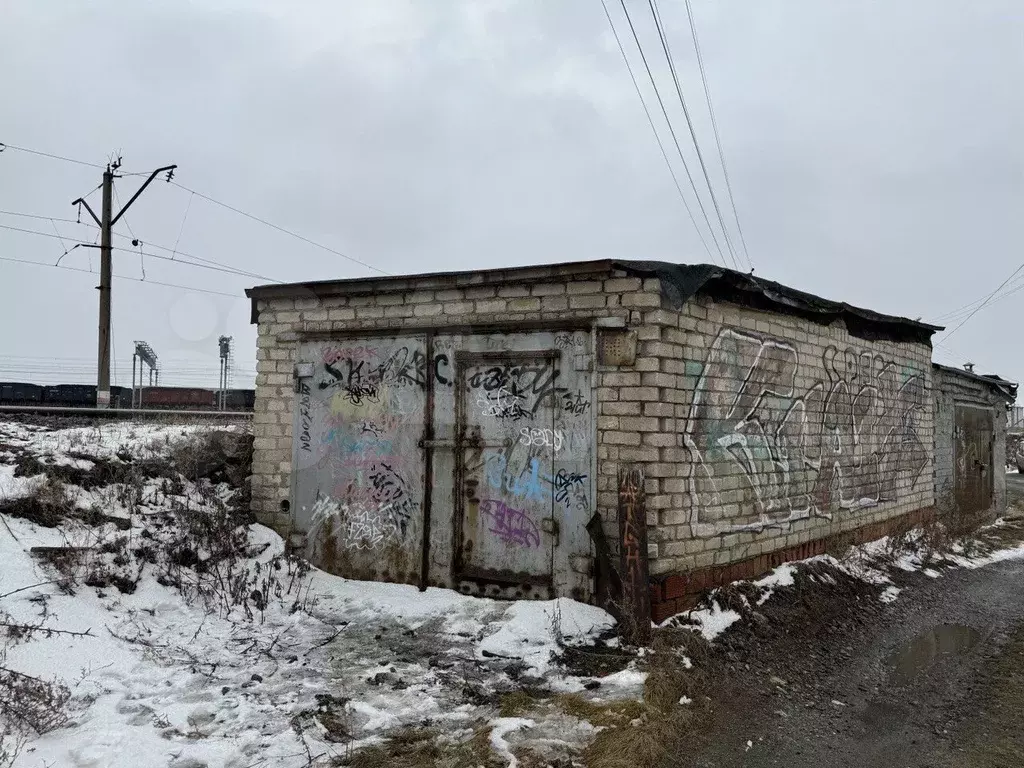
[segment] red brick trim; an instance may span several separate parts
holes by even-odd
[[[801,560],[820,555],[833,548],[855,545],[875,540],[899,530],[904,530],[933,521],[937,515],[933,506],[848,531],[732,563],[663,576],[649,582],[652,616],[654,622],[659,623],[671,616],[693,607],[706,591],[737,581],[759,578],[785,562]]]

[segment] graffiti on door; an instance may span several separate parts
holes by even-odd
[[[899,488],[910,488],[918,481],[929,460],[917,425],[925,405],[926,381],[918,370],[901,368],[895,361],[868,351],[828,346],[819,360],[801,354],[792,342],[724,327],[713,342],[697,382],[683,437],[689,456],[689,493],[694,522],[714,522],[717,506],[738,505],[741,511],[731,528],[749,528],[814,514],[828,517],[839,510],[852,510],[896,499]],[[739,487],[728,479],[737,474],[743,479]]]
[[[480,502],[480,510],[488,518],[490,525],[489,532],[493,534],[507,545],[523,547],[539,547],[541,543],[540,530],[528,512],[510,507],[504,501],[487,499]]]

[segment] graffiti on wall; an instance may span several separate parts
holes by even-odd
[[[526,511],[513,508],[501,500],[488,499],[480,501],[480,511],[487,517],[490,526],[489,531],[506,544],[519,547],[539,547],[541,542],[540,531],[537,525]]]
[[[409,450],[421,428],[423,394],[420,385],[428,369],[423,354],[410,345],[383,340],[377,344],[327,344],[320,349],[314,383],[300,382],[300,456],[308,447],[318,475],[318,497],[313,508],[308,534],[311,541],[330,533],[339,549],[372,550],[391,545],[404,546],[414,544],[410,528],[419,510],[421,489],[419,455]],[[435,376],[446,366],[447,356],[435,357]]]
[[[690,461],[689,494],[695,522],[710,522],[716,507],[736,505],[742,509],[739,529],[811,515],[829,516],[841,509],[852,510],[896,499],[901,477],[907,486],[915,484],[929,461],[917,424],[925,404],[926,381],[919,371],[900,368],[896,361],[869,352],[827,346],[820,360],[806,359],[791,342],[725,327],[714,340],[696,385],[683,437]],[[727,479],[739,474],[744,479],[739,489]]]
[[[539,408],[564,393],[565,389],[557,384],[560,371],[553,361],[496,364],[492,366],[481,367],[468,377],[467,384],[470,391],[488,398],[494,393],[504,390],[508,399],[514,399],[518,407],[531,416],[536,414]]]
[[[378,387],[383,384],[392,383],[399,386],[413,386],[425,389],[428,375],[433,375],[437,382],[446,386],[452,386],[449,356],[445,353],[436,354],[430,362],[418,346],[396,345],[392,349],[363,346],[331,346],[325,349],[323,355],[323,368],[330,377],[319,384],[320,389],[339,388],[346,390],[362,387]]]
[[[345,549],[376,549],[388,544],[401,541],[402,535],[400,526],[390,506],[375,507],[358,504],[340,504],[332,498],[320,497],[313,507],[308,537],[310,541],[321,542],[329,538],[335,538]]]

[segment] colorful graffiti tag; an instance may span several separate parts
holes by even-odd
[[[487,499],[480,502],[480,511],[488,518],[490,526],[489,531],[508,545],[523,547],[539,547],[541,543],[540,530],[527,512],[508,506],[504,501],[491,499]]]

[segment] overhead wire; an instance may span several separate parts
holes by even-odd
[[[384,275],[391,274],[384,270],[318,242],[257,216],[192,189],[172,180],[169,183],[202,199],[238,214],[325,251]]]
[[[183,185],[168,178],[169,183],[202,199],[282,233],[370,270],[385,275],[390,275],[390,273],[374,265],[351,256],[284,227]],[[32,149],[0,142],[0,152],[10,149],[99,169],[105,170],[107,166]],[[119,172],[118,177],[149,175],[147,172]],[[261,277],[271,282],[280,282]],[[99,185],[88,194],[95,192]]]
[[[981,297],[970,303],[956,309],[938,316],[934,318],[935,322],[955,322],[959,319],[967,314],[981,303],[985,301],[986,297]],[[989,303],[994,304],[1024,289],[1024,274],[1009,282],[1005,289],[997,294]]]
[[[202,261],[208,263],[198,263],[198,261],[189,261],[167,257],[152,253],[147,253],[148,256],[182,265],[195,267],[239,276],[252,277],[273,282],[270,278],[204,259]],[[59,235],[0,224],[0,229],[2,229],[51,238],[59,238]],[[111,246],[112,250],[130,253],[137,252],[132,249],[116,246]],[[93,245],[83,241],[72,241],[79,245]]]
[[[946,333],[935,343],[944,342],[961,328],[990,302],[1003,288],[1006,285],[1024,269],[1024,263],[1021,263],[1007,278],[974,309],[951,330]]]
[[[729,199],[746,262],[753,272],[753,264],[750,258],[734,197],[712,99],[700,45],[697,28],[690,0],[684,0],[692,36],[697,63],[701,78],[717,148]]]
[[[106,168],[103,165],[58,155],[41,151],[0,142],[0,153],[6,149],[10,149],[30,154],[90,167],[101,169]]]
[[[113,274],[113,277],[120,280],[128,280],[148,285],[154,285],[234,298],[240,298],[241,294],[221,291],[159,281],[149,279],[145,280],[124,275]],[[0,261],[52,268],[89,274],[96,274],[91,270],[82,268],[36,261],[11,257],[0,257]]]
[[[612,33],[644,111],[674,185],[688,215],[709,258],[714,262],[715,259],[699,227],[688,202],[685,197],[678,179],[656,127],[654,121],[628,58],[609,11],[606,0],[601,0],[605,15],[611,29]]]
[[[177,250],[190,209],[195,195],[194,193],[190,193],[189,199],[180,225],[178,234],[175,241],[172,252],[172,258],[176,255]]]
[[[619,0],[633,38],[639,52],[656,97],[690,184],[714,243],[724,263],[725,257],[701,197],[698,191],[671,120],[643,48],[628,10],[625,0]]]
[[[732,261],[735,268],[739,271],[740,267],[711,181],[688,106],[685,99],[676,67],[655,0],[648,0],[648,5],[651,11],[662,47],[682,109],[707,188]]]
[[[131,227],[126,215],[122,215],[123,219],[131,237],[133,245],[139,246],[140,264],[142,275],[144,281],[146,277],[145,266],[145,255],[142,249],[141,244]],[[111,184],[111,189],[118,207],[122,207],[116,185]]]
[[[0,215],[5,215],[17,217],[28,218],[56,222],[75,224],[96,228],[94,224],[90,224],[72,219],[28,213],[0,210]]]

